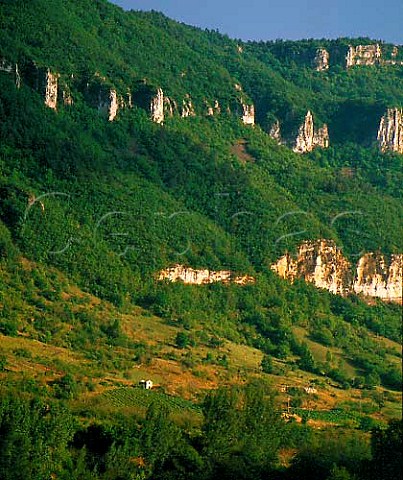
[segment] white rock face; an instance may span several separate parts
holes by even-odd
[[[361,294],[365,296],[379,298],[386,301],[402,303],[402,274],[403,254],[393,255],[389,261],[381,254],[367,253],[359,259],[355,275],[351,265],[333,241],[321,239],[321,240],[304,242],[299,248],[296,258],[286,254],[270,267],[280,276],[292,282],[297,278],[301,278],[319,288],[326,289],[335,294],[344,295],[351,293]]]
[[[355,277],[353,285],[353,289],[355,293],[401,303],[402,301],[402,275],[403,255],[392,255],[389,264],[387,262],[384,256],[380,254],[369,253],[361,257],[358,263]]]
[[[161,88],[158,88],[157,93],[157,95],[153,98],[152,98],[150,106],[150,112],[151,118],[155,123],[162,124],[164,121],[164,94]]]
[[[254,105],[248,105],[244,103],[242,103],[243,112],[242,119],[242,120],[245,125],[254,125],[255,123],[255,109]]]
[[[53,73],[48,69],[46,74],[45,83],[45,105],[53,110],[57,110],[58,90],[58,80],[61,75]]]
[[[316,55],[314,60],[316,71],[325,71],[329,69],[329,54],[327,50],[323,48],[318,48],[316,52]]]
[[[387,110],[386,114],[381,119],[377,136],[379,147],[382,152],[391,151],[403,154],[403,108],[393,108]]]
[[[234,277],[231,271],[227,270],[223,271],[213,271],[206,269],[197,270],[177,264],[173,267],[167,269],[160,272],[159,277],[159,281],[167,280],[174,282],[180,281],[186,284],[200,285],[205,284],[209,284],[217,282],[230,283],[234,283],[242,285],[254,282],[254,278],[250,276],[242,276]]]
[[[98,111],[107,117],[110,122],[114,121],[118,113],[119,109],[124,103],[122,98],[119,98],[117,93],[115,89],[111,89],[107,92],[101,91],[99,92],[98,107]]]
[[[118,98],[116,90],[110,90],[109,99],[109,111],[108,120],[111,122],[116,118],[119,108]]]
[[[311,152],[315,147],[328,148],[329,146],[329,139],[328,128],[326,124],[322,125],[324,126],[315,131],[313,118],[312,114],[309,110],[305,117],[304,123],[300,126],[298,134],[295,145],[293,151],[297,153],[304,153]]]
[[[346,67],[349,68],[356,65],[366,65],[364,66],[380,64],[381,62],[382,52],[378,43],[374,45],[359,45],[355,47],[351,46],[349,47],[346,58]]]
[[[278,144],[281,144],[282,143],[281,134],[280,122],[277,120],[271,127],[269,132],[269,136],[275,140],[276,140]]]
[[[178,110],[177,103],[173,100],[168,97],[164,96],[164,113],[166,116],[173,117],[176,111]]]
[[[321,239],[322,240],[304,242],[299,248],[297,258],[293,258],[288,254],[285,255],[275,264],[270,268],[280,276],[293,282],[297,278],[301,278],[310,283],[313,283],[316,287],[326,289],[333,293],[344,295],[348,289],[350,281],[350,264],[344,257],[333,241]]]
[[[317,130],[314,134],[314,138],[313,142],[315,147],[326,148],[330,147],[329,146],[329,138],[328,127],[325,123],[322,127]]]
[[[192,101],[188,93],[182,103],[181,116],[183,118],[196,116]]]

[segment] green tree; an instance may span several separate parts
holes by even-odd
[[[402,420],[394,420],[389,423],[388,428],[376,428],[372,431],[371,442],[372,461],[370,466],[371,478],[378,480],[402,479],[402,450],[403,428],[403,424]]]
[[[274,393],[263,382],[255,382],[243,387],[221,388],[206,397],[203,407],[205,419],[203,430],[204,455],[213,478],[231,479],[236,477],[243,479],[259,478],[260,475],[266,474],[273,469],[277,459],[277,453],[280,446],[284,425],[275,407]]]
[[[264,356],[261,362],[261,367],[263,372],[269,374],[273,373],[274,371],[274,367],[272,357],[268,355],[264,355]]]
[[[337,465],[333,465],[331,469],[330,474],[326,479],[327,480],[350,480],[353,478],[345,467],[338,467]]]
[[[191,342],[189,335],[184,332],[178,332],[175,338],[175,344],[177,347],[178,348],[183,349],[189,346]]]
[[[71,415],[57,405],[40,403],[41,401],[7,397],[0,400],[0,479],[5,480],[18,480],[29,479],[48,480],[53,477],[62,477],[64,471],[68,468],[69,462],[68,444],[72,440],[74,429],[74,423]]]

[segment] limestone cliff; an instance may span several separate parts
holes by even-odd
[[[403,62],[397,59],[399,51],[397,46],[393,47],[389,57],[386,56],[382,50],[379,44],[373,44],[371,45],[359,45],[355,47],[350,46],[347,52],[346,61],[346,67],[349,68],[358,65],[364,66],[383,65],[403,65]]]
[[[316,52],[316,55],[314,59],[314,63],[316,71],[325,71],[329,69],[329,53],[326,49],[322,48],[318,48]]]
[[[346,58],[346,67],[349,68],[353,66],[360,65],[366,65],[364,66],[380,64],[381,62],[382,52],[378,43],[374,45],[359,45],[355,47],[351,46],[349,47]]]
[[[283,278],[293,281],[297,278],[302,278],[307,282],[312,283],[319,288],[326,289],[333,293],[344,295],[348,290],[351,282],[350,263],[344,257],[340,249],[336,247],[334,241],[322,240],[304,242],[299,248],[297,258],[293,258],[288,254],[284,255],[276,264],[272,265],[271,269]]]
[[[164,121],[164,94],[161,88],[158,88],[157,91],[156,95],[151,99],[150,106],[150,114],[151,118],[155,123],[162,124]]]
[[[118,112],[119,107],[118,98],[116,90],[112,89],[109,94],[109,100],[108,119],[109,121],[113,121],[116,117]]]
[[[242,103],[243,114],[242,115],[242,120],[245,125],[254,125],[255,123],[255,110],[254,105],[249,105],[245,103]]]
[[[280,276],[292,282],[297,278],[303,279],[307,282],[313,283],[316,287],[326,289],[335,294],[346,295],[352,293],[361,294],[365,296],[379,298],[383,300],[402,303],[402,271],[403,255],[394,255],[388,260],[381,254],[368,253],[362,256],[359,260],[354,273],[352,266],[332,240],[322,240],[304,242],[299,248],[296,258],[288,254],[284,255],[270,268]]]
[[[182,118],[191,117],[196,116],[194,108],[190,95],[187,94],[185,98],[184,98],[182,102],[181,115]]]
[[[327,124],[325,124],[320,128],[314,132],[314,136],[313,143],[315,147],[328,148],[329,146],[329,136]]]
[[[119,97],[115,89],[107,89],[101,87],[98,92],[98,96],[97,107],[98,111],[107,118],[111,123],[115,119],[117,115],[119,110],[124,104],[123,98]]]
[[[166,96],[164,96],[164,116],[173,117],[176,112],[178,111],[178,107],[176,101]]]
[[[297,153],[304,153],[311,152],[314,148],[319,147],[324,148],[328,148],[329,144],[329,138],[328,129],[326,124],[321,128],[315,131],[314,123],[312,114],[309,110],[305,116],[304,123],[300,126],[293,151]]]
[[[74,103],[70,85],[68,84],[64,81],[61,86],[61,92],[62,101],[64,106],[72,106]],[[74,75],[71,75],[69,80],[70,80],[71,85],[74,81]]]
[[[57,110],[59,95],[59,82],[60,74],[53,71],[49,68],[40,66],[34,61],[26,61],[23,65],[20,72],[18,65],[13,66],[10,73],[14,74],[16,86],[19,87],[22,81],[41,95],[46,106],[54,110]],[[7,64],[4,65],[7,69]]]
[[[379,147],[382,152],[391,151],[403,154],[403,108],[393,108],[387,110],[386,114],[381,119],[377,136]]]
[[[163,270],[159,274],[159,281],[167,280],[174,282],[181,281],[186,284],[192,284],[197,285],[208,284],[217,282],[230,283],[230,282],[242,285],[254,282],[254,278],[250,276],[233,276],[232,272],[228,270],[220,271],[214,271],[206,269],[197,270],[177,264],[173,267]]]
[[[213,106],[208,102],[206,101],[207,112],[207,116],[212,116],[219,115],[221,112],[221,108],[219,103],[218,100],[215,100]]]
[[[53,73],[48,69],[46,73],[44,95],[45,105],[53,110],[57,110],[58,92],[58,80],[60,75],[56,73]]]
[[[271,127],[269,132],[269,136],[273,139],[277,141],[278,145],[282,143],[281,134],[280,122],[277,120]]]
[[[380,254],[368,253],[360,258],[357,267],[356,274],[353,284],[353,289],[355,293],[367,296],[380,298],[384,300],[402,302],[402,275],[403,255],[392,255],[389,263],[384,256]]]

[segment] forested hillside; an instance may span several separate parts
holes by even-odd
[[[125,12],[104,0],[0,0],[0,479],[84,478],[89,479],[217,479],[248,478],[387,479],[397,476],[399,459],[389,455],[399,447],[401,387],[401,305],[346,291],[340,296],[295,278],[291,283],[277,276],[271,267],[285,252],[296,253],[303,242],[335,244],[356,276],[363,257],[371,264],[361,280],[380,289],[401,284],[402,222],[402,147],[403,68],[400,48],[366,39],[313,40],[297,42],[243,42],[175,22],[156,12]],[[179,266],[190,275],[221,276],[225,281],[169,281],[160,273]],[[349,47],[361,62],[359,45],[370,45],[368,65],[345,66]],[[148,378],[157,385],[151,392],[138,388],[138,381]],[[317,67],[318,49],[325,49],[329,58]],[[311,146],[298,154],[298,141]],[[309,134],[308,110],[315,124]],[[379,141],[383,121],[386,141]]]

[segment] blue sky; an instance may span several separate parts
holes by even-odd
[[[265,40],[280,38],[286,39],[350,37],[365,36],[403,45],[403,0],[112,0],[112,2],[127,9],[142,10],[158,10],[170,17],[186,23],[204,28],[216,29],[234,38]]]

